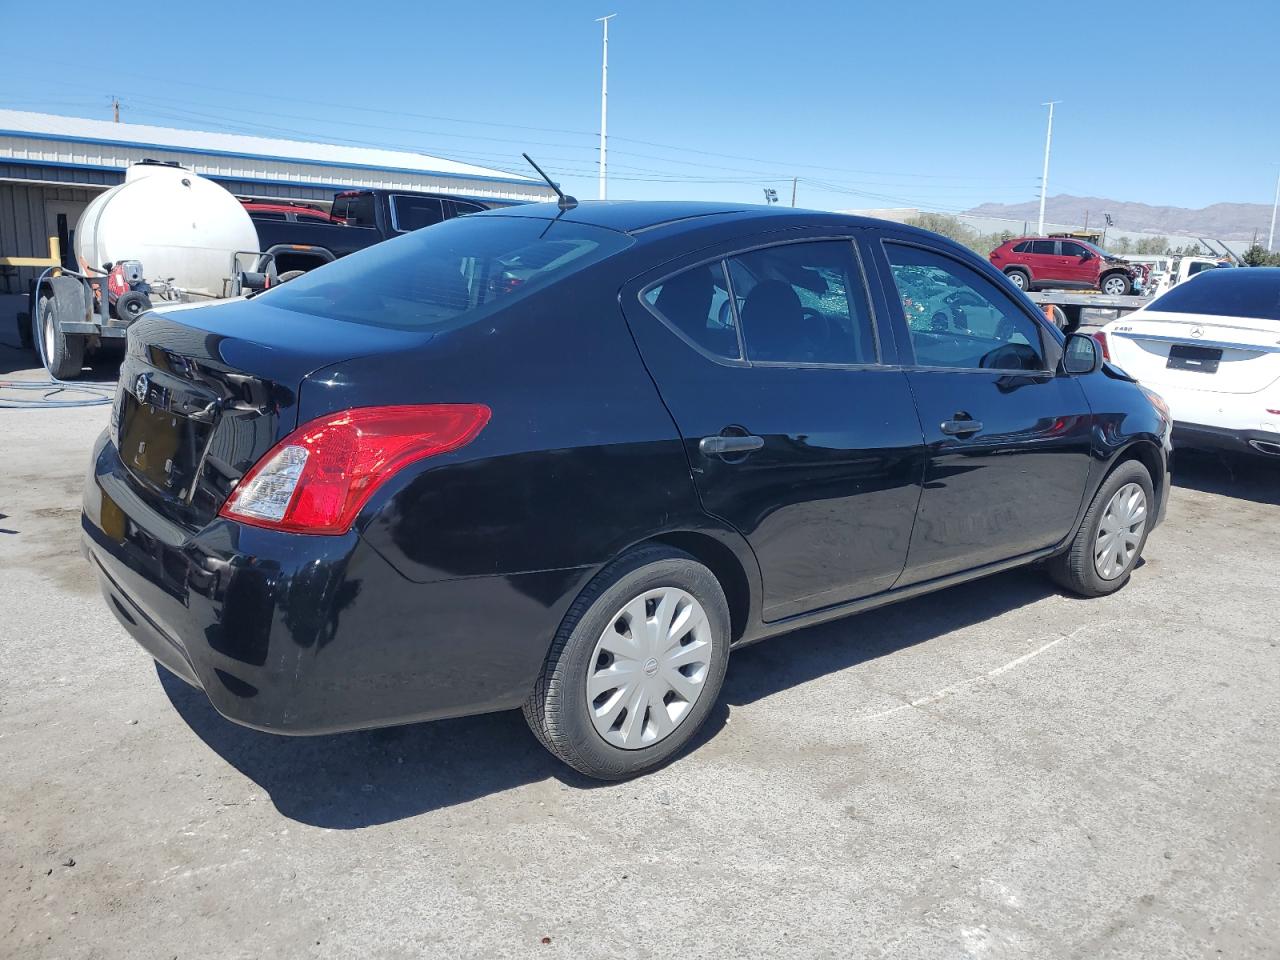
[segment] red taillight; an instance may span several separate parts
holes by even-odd
[[[1106,333],[1102,331],[1097,331],[1092,334],[1093,339],[1098,343],[1101,349],[1104,360],[1111,360]]]
[[[244,523],[279,530],[310,534],[344,534],[378,486],[400,469],[413,462],[463,447],[477,436],[490,419],[491,410],[483,404],[432,404],[356,408],[320,417],[301,426],[270,450],[239,482],[219,512],[223,516]]]

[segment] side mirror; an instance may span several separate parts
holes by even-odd
[[[1103,360],[1101,350],[1096,340],[1085,334],[1073,333],[1066,337],[1062,366],[1065,373],[1073,375],[1080,375],[1092,373],[1101,369]]]
[[[1093,255],[1091,251],[1085,250],[1080,256],[1081,261],[1087,261],[1093,259]]]

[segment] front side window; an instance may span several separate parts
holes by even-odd
[[[1086,251],[1084,246],[1075,242],[1067,241],[1062,241],[1062,255],[1070,257],[1078,258],[1084,255]]]
[[[646,290],[643,295],[644,301],[667,325],[704,350],[716,356],[728,359],[741,359],[741,352],[734,314],[730,303],[723,263],[718,261],[686,270]]]
[[[836,240],[786,244],[745,253],[727,260],[747,359],[762,362],[837,364],[876,364],[877,349],[867,297],[852,242]]]
[[[258,295],[271,306],[322,318],[399,329],[439,333],[471,323],[629,247],[633,242],[626,234],[569,221],[550,221],[529,217],[483,216],[453,218],[430,230],[417,231],[365,248]]]
[[[407,232],[419,229],[439,223],[445,219],[442,201],[437,198],[396,195],[392,199],[392,207],[395,219],[395,227],[398,231]]]
[[[1044,370],[1045,364],[1038,326],[992,282],[958,260],[920,247],[890,242],[884,245],[902,303],[917,365],[930,367]]]

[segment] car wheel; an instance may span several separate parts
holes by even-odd
[[[1138,461],[1126,461],[1116,468],[1106,479],[1094,497],[1068,550],[1051,560],[1048,567],[1051,577],[1061,586],[1081,596],[1096,597],[1115,592],[1127,582],[1142,553],[1149,531],[1155,505],[1152,481],[1148,470]]]
[[[1101,291],[1105,294],[1116,296],[1126,296],[1132,291],[1132,280],[1123,274],[1114,273],[1102,278]]]
[[[1023,270],[1009,270],[1006,274],[1011,283],[1020,290],[1026,291],[1030,289],[1030,278]]]
[[[574,602],[557,633],[524,714],[535,735],[548,750],[577,771],[596,779],[617,780],[641,774],[667,761],[688,743],[715,705],[728,663],[730,620],[724,592],[712,572],[685,553],[666,547],[643,547],[615,561],[597,575]]]
[[[33,335],[40,335],[45,365],[52,377],[59,380],[68,380],[79,376],[83,365],[85,339],[83,335],[64,333],[57,315],[56,300],[50,297],[41,299],[39,306],[39,330],[33,330]]]

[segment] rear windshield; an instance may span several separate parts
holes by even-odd
[[[1154,311],[1263,319],[1280,321],[1280,270],[1260,268],[1211,269],[1181,283],[1151,303],[1148,309]]]
[[[260,295],[271,306],[316,316],[388,328],[437,332],[465,325],[630,246],[631,238],[614,231],[565,221],[485,215],[454,219],[380,243],[310,272]]]

